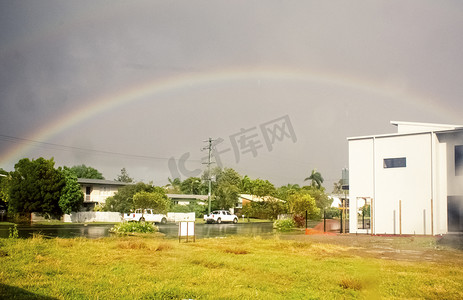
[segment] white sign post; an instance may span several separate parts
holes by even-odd
[[[186,242],[188,242],[190,237],[193,237],[193,242],[195,242],[195,222],[193,221],[182,221],[180,222],[179,223],[179,242],[180,242],[182,237],[185,238],[186,238]]]

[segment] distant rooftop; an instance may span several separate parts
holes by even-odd
[[[351,140],[366,139],[374,137],[384,137],[405,135],[414,134],[420,134],[432,132],[437,132],[435,133],[457,130],[463,130],[463,125],[438,124],[434,123],[405,122],[403,121],[391,121],[390,123],[395,126],[397,126],[397,133],[382,134],[365,136],[349,137],[346,139]]]
[[[191,199],[204,200],[208,200],[208,195],[201,195],[183,194],[167,194],[167,197],[171,199]]]
[[[110,180],[94,179],[82,178],[78,178],[77,181],[81,184],[91,184],[108,185],[123,186],[131,184],[132,183],[128,183]]]
[[[391,124],[397,126],[398,128],[398,133],[411,133],[426,132],[435,131],[454,130],[463,128],[463,125],[438,124],[432,123],[405,122],[401,121],[391,121]]]

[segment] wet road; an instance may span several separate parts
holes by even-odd
[[[52,225],[17,225],[19,238],[30,238],[36,233],[49,237],[71,238],[76,237],[97,238],[110,236],[109,229],[114,226],[111,224],[93,224],[74,224]],[[227,224],[201,224],[195,224],[195,230],[196,238],[221,237],[231,235],[238,235],[259,236],[271,234],[273,233],[272,223],[249,223]],[[164,234],[169,238],[178,238],[178,225],[174,224],[169,224],[165,225],[158,225],[160,232]],[[0,238],[8,238],[9,234],[9,230],[14,225],[0,225]]]

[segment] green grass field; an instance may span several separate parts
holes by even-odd
[[[256,237],[233,237],[195,240],[189,243],[147,235],[142,237],[115,237],[93,240],[81,238],[73,239],[44,239],[39,236],[31,239],[0,239],[0,299],[47,299],[51,297],[59,299],[359,299],[463,299],[463,251],[437,246],[432,238],[403,238],[389,239],[378,237],[309,236],[299,235],[294,236],[284,235],[268,239]]]

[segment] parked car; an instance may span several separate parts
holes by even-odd
[[[129,213],[124,214],[124,220],[127,221],[133,221],[144,222],[142,221],[164,224],[168,223],[167,222],[167,216],[163,214],[155,214],[153,210],[151,209],[145,209],[142,213],[142,209],[136,209],[135,212]]]
[[[228,211],[224,210],[217,210],[212,212],[212,213],[208,215],[204,215],[204,219],[206,223],[215,223],[219,224],[223,222],[232,222],[236,224],[238,222],[238,218],[236,215],[232,214]]]

